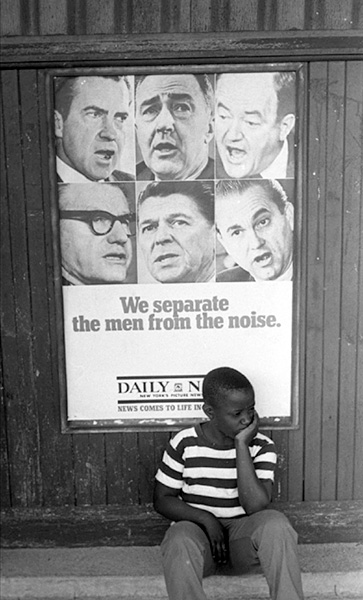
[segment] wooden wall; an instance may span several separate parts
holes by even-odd
[[[57,365],[57,351],[52,246],[50,222],[47,129],[43,69],[19,66],[2,70],[1,129],[1,324],[2,328],[1,483],[3,507],[36,507],[133,504],[143,504],[151,502],[154,472],[169,433],[61,434]],[[272,433],[281,456],[275,495],[281,501],[320,500],[351,500],[363,498],[363,404],[362,325],[363,321],[362,200],[363,158],[363,60],[316,60],[307,61],[306,146],[303,175],[305,188],[302,260],[303,275],[299,329],[301,333],[300,429]],[[100,34],[281,31],[362,30],[363,6],[360,0],[130,0],[56,0],[1,0],[1,33],[4,38],[18,36],[21,44],[27,36],[71,36]]]
[[[271,31],[294,29],[303,30],[357,30],[363,28],[363,8],[361,0],[102,0],[1,0],[1,36],[118,34],[143,33]]]

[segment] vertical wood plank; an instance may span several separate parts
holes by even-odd
[[[2,80],[4,104],[4,138],[5,142],[8,191],[8,200],[12,277],[14,285],[16,356],[4,356],[4,368],[7,372],[8,385],[7,424],[11,470],[10,483],[13,493],[14,506],[36,506],[41,502],[42,492],[39,458],[39,435],[32,352],[33,345],[28,264],[28,248],[26,214],[24,198],[23,159],[20,141],[22,137],[19,108],[20,104],[17,71],[7,71],[2,73]]]
[[[191,10],[191,32],[206,32],[211,31],[211,0],[190,0]]]
[[[276,471],[274,491],[274,500],[279,501],[286,501],[288,496],[288,431],[283,430],[279,431],[274,430],[267,435],[275,442],[278,457]]]
[[[5,393],[2,388],[0,399],[0,455],[0,486],[1,491],[0,498],[0,506],[1,510],[11,507],[10,471],[8,445],[6,425],[7,421],[5,403]],[[1,385],[4,387],[3,371],[2,364],[0,364],[0,377]]]
[[[22,33],[22,35],[39,35],[39,7],[38,0],[20,0],[20,18]]]
[[[211,5],[211,13],[210,30],[214,32],[224,32],[229,30],[230,6],[230,0],[212,0]]]
[[[189,1],[181,0],[161,0],[161,32],[166,33],[171,33],[176,32],[181,33],[186,32],[190,32],[190,28],[191,10]]]
[[[362,200],[361,189],[363,162],[363,64],[359,62],[347,62],[347,69],[345,102],[346,106],[346,115],[344,137],[344,188],[343,239],[342,304],[342,317],[340,359],[338,444],[337,500],[347,500],[353,498],[354,476],[354,453],[355,407],[360,398],[357,394],[357,359],[359,343],[357,325],[359,318],[358,308],[359,296],[359,251],[362,233],[360,226],[360,217]]]
[[[325,3],[320,0],[305,0],[305,29],[321,30],[324,29],[325,15]]]
[[[58,0],[55,2],[51,0],[39,0],[39,23],[40,35],[66,34],[68,31],[68,23],[67,0]]]
[[[114,11],[115,33],[132,33],[132,19],[133,5],[132,0],[124,0],[121,2],[115,0]]]
[[[363,346],[362,342],[363,338],[363,249],[363,242],[360,246],[359,269],[359,288],[360,292],[358,318],[358,322],[357,326],[358,332],[357,365],[357,395],[355,419],[355,444],[354,467],[354,480],[353,499],[363,499],[363,472],[362,467],[363,445],[363,404],[362,400],[363,396]],[[361,199],[360,210],[360,230],[363,231],[363,199]],[[362,197],[363,183],[363,177],[361,177],[360,186],[360,192]]]
[[[105,434],[93,434],[89,436],[88,461],[89,465],[88,466],[90,472],[91,488],[91,501],[92,505],[106,505],[106,491],[107,487],[106,474],[105,445]]]
[[[289,431],[287,455],[288,465],[288,498],[292,501],[302,501],[304,497],[304,450],[306,393],[305,377],[306,367],[307,295],[308,280],[307,276],[308,254],[307,234],[308,230],[308,208],[307,204],[308,174],[307,154],[308,148],[308,89],[310,73],[308,68],[304,68],[303,74],[302,89],[305,93],[298,106],[300,127],[298,142],[299,146],[297,179],[298,201],[296,214],[297,220],[301,225],[301,230],[296,232],[300,237],[297,251],[300,253],[299,260],[299,275],[300,279],[295,281],[296,289],[296,294],[295,298],[297,313],[294,317],[293,328],[293,334],[299,337],[294,341],[293,352],[297,352],[294,357],[298,371],[295,375],[297,390],[292,392],[297,394],[297,405],[298,429]]]
[[[86,12],[87,16],[86,29],[86,34],[110,34],[115,33],[115,16],[114,12],[115,6],[115,0],[104,0],[100,3],[99,0],[87,0],[87,8]]]
[[[305,5],[303,1],[299,2],[286,2],[286,0],[277,0],[276,13],[276,21],[275,30],[282,30],[297,29],[302,30],[304,29],[305,11]]]
[[[89,456],[88,452],[89,448],[89,434],[74,434],[73,437],[74,475],[74,502],[76,506],[91,505],[92,503],[91,481],[89,465]]]
[[[140,461],[140,469],[139,473],[140,481],[139,493],[140,503],[144,504],[152,502],[154,483],[155,468],[154,449],[154,434],[151,432],[141,432],[138,434],[139,442],[138,448]]]
[[[20,0],[1,0],[1,4],[0,35],[6,37],[4,36],[8,36],[21,35],[22,31],[21,26],[21,11]]]
[[[266,31],[276,29],[276,19],[277,15],[276,10],[276,4],[274,0],[258,0],[257,10],[258,14],[258,29]]]
[[[331,30],[338,30],[351,29],[353,22],[353,0],[346,0],[342,3],[341,0],[329,0],[326,5],[324,29]]]
[[[242,3],[238,0],[230,0],[229,31],[253,31],[258,29],[256,4],[255,0],[246,0]]]
[[[155,465],[156,469],[157,469],[161,461],[163,453],[172,434],[168,432],[156,432],[154,435],[154,447],[155,461]]]
[[[107,504],[139,504],[139,455],[137,433],[111,433],[106,435],[106,457],[107,479]]]
[[[339,358],[341,271],[342,247],[343,182],[344,148],[342,142],[344,134],[344,91],[345,79],[344,62],[330,62],[328,66],[328,109],[327,132],[326,196],[325,201],[325,244],[326,248],[324,292],[324,320],[323,324],[324,338],[323,405],[322,452],[322,471],[321,494],[321,500],[336,499],[337,433],[339,376]]]
[[[73,434],[74,460],[74,476],[75,506],[94,505],[106,505],[106,469],[104,439],[104,434],[95,434]]]
[[[53,256],[53,243],[51,227],[51,192],[48,142],[49,126],[45,95],[45,71],[39,71],[37,91],[26,78],[22,84],[22,94],[27,110],[32,116],[37,101],[39,114],[39,133],[32,132],[27,152],[29,188],[30,213],[37,215],[42,214],[39,230],[34,229],[30,269],[32,280],[33,313],[36,326],[43,335],[37,341],[35,355],[39,384],[38,397],[40,432],[41,439],[40,456],[43,484],[43,499],[45,506],[74,505],[74,477],[72,435],[61,435],[59,384],[59,367],[58,363],[59,343],[55,310],[56,304],[54,285]],[[30,156],[37,138],[39,134],[39,165],[33,167],[34,174],[29,173],[32,158]],[[36,117],[31,116],[29,129]]]
[[[306,375],[305,396],[305,470],[304,474],[305,486],[305,500],[318,500],[320,496],[321,452],[321,425],[323,342],[323,323],[324,253],[324,203],[326,180],[325,166],[326,158],[327,64],[318,62],[310,65],[308,82],[309,96],[307,120],[308,120],[308,162],[307,166],[308,180],[306,195],[306,216],[308,224],[307,241],[306,342],[306,358],[305,371]]]
[[[73,434],[74,460],[74,476],[75,502],[76,506],[93,505],[106,505],[106,469],[104,439],[104,434],[95,434]]]
[[[132,33],[159,33],[161,26],[161,17],[160,10],[161,6],[159,0],[133,0],[132,21]]]
[[[288,437],[288,447],[287,452],[288,468],[287,499],[292,502],[300,502],[304,500],[304,426],[303,413],[305,397],[300,397],[299,401],[301,406],[300,408],[299,425],[299,429],[290,431]]]
[[[1,190],[0,221],[1,234],[0,239],[0,280],[4,283],[0,287],[1,308],[0,313],[0,322],[2,335],[0,337],[0,376],[1,388],[0,392],[1,412],[0,431],[1,435],[0,478],[0,486],[1,492],[0,497],[1,507],[6,508],[12,505],[10,482],[10,468],[7,423],[7,408],[9,400],[9,381],[10,372],[6,373],[6,355],[11,360],[16,356],[15,321],[13,297],[13,291],[9,231],[9,215],[7,197],[7,183],[5,157],[3,111],[2,95],[0,95],[0,183]]]
[[[67,9],[67,26],[69,35],[81,35],[86,34],[87,20],[87,4],[82,0],[68,0]]]
[[[363,29],[363,3],[359,0],[353,0],[352,13],[352,29]]]

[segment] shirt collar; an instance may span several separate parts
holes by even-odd
[[[81,173],[65,163],[62,159],[57,156],[56,159],[56,165],[57,173],[62,181],[62,182],[67,183],[88,183],[93,182]],[[105,180],[103,179],[97,181],[102,182]]]
[[[293,277],[293,266],[292,261],[288,269],[279,277],[274,280],[276,281],[291,281]]]
[[[288,153],[288,144],[285,138],[282,148],[280,152],[272,163],[263,171],[261,173],[262,178],[267,179],[283,179],[287,177]]]

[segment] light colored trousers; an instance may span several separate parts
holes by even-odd
[[[286,517],[276,510],[264,510],[248,516],[231,519],[219,519],[225,529],[228,541],[230,565],[235,573],[242,573],[260,564],[268,584],[272,600],[303,600],[301,577],[297,554],[297,535]],[[205,533],[197,524],[187,521],[179,521],[170,526],[161,545],[161,549],[165,580],[168,594],[170,600],[207,600],[202,584],[203,578],[216,572],[217,566],[213,560],[209,542]]]

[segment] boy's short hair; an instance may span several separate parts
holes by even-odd
[[[222,391],[246,389],[254,393],[253,387],[250,381],[241,373],[235,369],[228,367],[221,367],[210,371],[203,380],[202,391],[203,398],[206,403],[216,406],[220,401]]]

